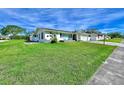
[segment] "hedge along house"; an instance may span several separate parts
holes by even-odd
[[[58,41],[91,41],[100,40],[104,39],[102,35],[101,38],[99,35],[95,34],[91,34],[78,32],[70,31],[66,31],[53,29],[43,28],[37,28],[35,32],[33,32],[30,36],[30,41],[39,42],[50,42],[52,37],[56,37]]]

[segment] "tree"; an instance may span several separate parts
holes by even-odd
[[[2,28],[0,31],[2,35],[9,35],[13,38],[18,34],[24,31],[25,31],[25,29],[21,27],[14,25],[7,25],[7,26]]]
[[[86,33],[86,30],[82,29],[81,28],[80,32],[85,33]]]
[[[121,33],[117,32],[113,32],[106,34],[112,38],[122,38],[123,37]]]
[[[90,34],[94,33],[95,34],[101,34],[101,32],[96,29],[88,29],[84,30],[81,30],[81,32],[89,33]]]
[[[122,38],[124,38],[124,32],[122,35]]]
[[[30,41],[30,38],[31,32],[29,32],[25,31],[26,40],[29,41]]]

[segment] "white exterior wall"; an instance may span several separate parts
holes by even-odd
[[[91,37],[88,37],[88,41],[92,40],[91,39]]]
[[[97,35],[96,40],[99,40],[98,36]]]
[[[80,36],[80,40],[85,41],[90,41],[91,37],[87,36]]]
[[[104,38],[104,36],[101,36],[102,41]]]
[[[49,33],[44,33],[44,39],[47,40],[51,40],[52,37],[50,37],[54,35]],[[58,41],[60,40],[64,40],[61,38],[60,39],[60,34],[55,34]]]
[[[59,42],[61,40],[60,35],[61,34],[56,34],[56,37]]]
[[[48,33],[44,33],[44,38],[45,40],[49,40],[53,37],[50,37],[54,35]]]
[[[92,35],[90,41],[96,41],[97,40],[97,36]]]
[[[84,41],[88,41],[88,37],[86,36],[80,36],[80,40]]]
[[[95,36],[96,40],[103,40],[104,38],[104,36]]]
[[[104,36],[99,36],[99,40],[103,40],[104,38]]]
[[[86,36],[80,36],[80,40],[85,41],[91,41],[91,39],[94,40],[103,40],[104,38],[104,36],[98,36],[100,37],[96,36],[90,36],[92,37]]]

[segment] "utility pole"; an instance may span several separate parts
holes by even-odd
[[[79,25],[75,24],[75,37],[77,42],[78,40],[78,35],[77,34],[78,30],[78,26]]]
[[[105,45],[105,41],[106,37],[105,39],[105,33],[104,35],[104,40],[103,44]]]

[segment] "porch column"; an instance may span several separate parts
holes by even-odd
[[[45,32],[41,32],[43,33],[43,39],[45,39]]]
[[[79,35],[77,33],[76,36],[77,42],[79,39]]]

